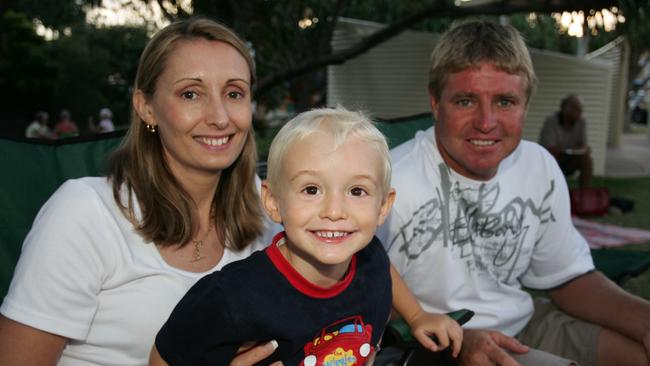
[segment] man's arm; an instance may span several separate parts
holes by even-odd
[[[646,356],[650,359],[650,302],[628,293],[599,272],[594,271],[578,277],[559,287],[554,289],[549,292],[550,297],[560,309],[573,316],[609,329],[619,333],[645,347]]]
[[[576,148],[587,148],[588,144],[587,142],[586,127],[586,122],[584,119],[580,119],[577,123],[579,123],[579,129],[578,134],[579,134]]]
[[[465,330],[462,347],[460,355],[460,364],[464,365],[485,366],[492,366],[496,365],[507,366],[522,366],[517,362],[505,351],[507,350],[514,353],[525,353],[529,351],[529,347],[522,344],[514,338],[505,335],[496,331],[489,331],[473,329],[471,330]]]

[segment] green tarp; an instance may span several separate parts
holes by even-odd
[[[650,267],[650,252],[635,251],[616,249],[592,249],[591,251],[594,262],[598,270],[614,281],[620,284],[629,277],[633,277],[642,273]]]
[[[56,141],[40,140],[29,140],[19,141],[0,139],[0,215],[0,299],[6,292],[24,239],[39,209],[53,192],[67,179],[101,175],[107,155],[116,148],[123,138],[123,131],[99,136],[91,139],[77,138]]]
[[[39,209],[51,194],[67,179],[85,176],[96,176],[102,173],[106,158],[121,142],[124,131],[89,138],[75,138],[57,141],[35,140],[14,140],[0,139],[0,187],[0,299],[5,296],[24,239]],[[612,279],[619,280],[630,274],[636,274],[650,266],[650,253],[613,250],[593,250],[597,267]],[[429,113],[415,116],[380,122],[377,127],[387,136],[390,146],[394,147],[412,137],[416,131],[428,128],[433,123]]]

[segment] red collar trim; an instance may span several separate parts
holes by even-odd
[[[349,268],[344,278],[339,282],[329,288],[325,288],[314,284],[305,278],[297,271],[290,264],[279,250],[279,245],[284,244],[286,233],[283,231],[275,235],[271,245],[265,251],[267,255],[273,264],[290,283],[295,288],[299,291],[308,296],[321,299],[335,297],[345,290],[350,284],[356,273],[356,254],[352,257]]]

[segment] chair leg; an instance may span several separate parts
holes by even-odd
[[[448,349],[434,353],[424,349],[425,348],[411,348],[406,351],[400,361],[400,366],[456,366],[457,362],[453,358],[450,351]]]
[[[411,359],[412,359],[416,352],[416,349],[409,349],[405,351],[400,361],[400,365],[403,366],[409,366],[410,364]]]

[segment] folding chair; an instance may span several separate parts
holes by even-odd
[[[433,366],[452,366],[457,365],[451,355],[451,349],[448,348],[439,352],[432,352],[422,347],[418,341],[412,335],[409,326],[402,318],[390,321],[384,334],[382,341],[382,348],[391,347],[396,347],[404,351],[397,365],[406,366]],[[461,326],[473,317],[474,312],[467,309],[460,309],[446,314],[455,319]],[[436,341],[435,335],[431,338]]]

